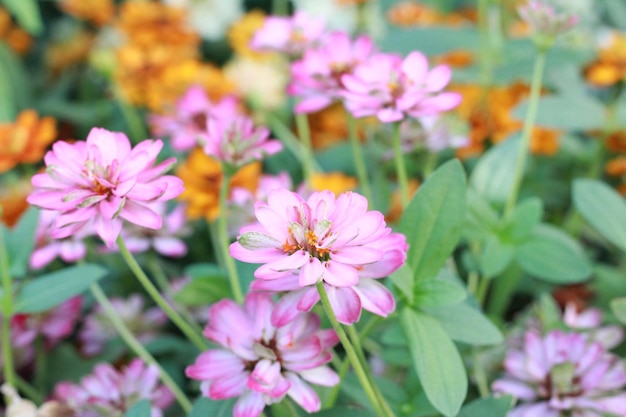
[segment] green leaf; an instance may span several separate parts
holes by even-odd
[[[514,402],[513,396],[507,395],[503,395],[503,396],[483,398],[475,400],[464,406],[457,417],[506,417]]]
[[[536,227],[534,234],[527,242],[517,247],[515,255],[515,260],[524,271],[533,276],[555,284],[564,284],[580,282],[586,280],[591,273],[591,266],[579,243],[561,230],[553,226],[543,224]]]
[[[626,325],[626,297],[614,298],[610,303],[610,307],[612,312],[615,316],[621,323]]]
[[[15,16],[20,26],[27,30],[32,35],[40,35],[43,29],[43,25],[38,4],[36,0],[1,0],[4,4]]]
[[[454,305],[434,308],[423,308],[427,313],[437,321],[453,340],[477,346],[481,346],[498,344],[503,341],[503,336],[499,329],[479,310],[466,302]]]
[[[459,303],[466,298],[466,293],[464,289],[458,285],[450,282],[438,279],[427,279],[416,282],[415,293],[415,300],[412,306],[421,307],[433,307],[442,306]]]
[[[87,289],[98,280],[102,278],[107,274],[107,270],[99,265],[91,264],[84,264],[73,266],[41,276],[25,284],[19,291],[15,300],[15,313],[36,313],[45,311],[58,305],[72,297],[81,293]]]
[[[549,293],[542,293],[539,299],[539,311],[538,313],[542,326],[545,331],[562,328],[563,326],[563,321],[561,311],[559,306]]]
[[[174,300],[181,305],[192,306],[202,306],[211,304],[221,299],[230,297],[229,285],[228,280],[224,275],[210,277],[202,277],[194,278],[174,295]]]
[[[406,209],[399,226],[400,231],[406,235],[409,244],[408,263],[414,273],[414,282],[426,278],[436,276],[438,272],[455,247],[461,235],[465,217],[465,174],[459,160],[453,160],[445,164],[435,171],[418,190]]]
[[[485,278],[492,278],[503,272],[510,264],[514,257],[515,249],[513,246],[503,242],[497,236],[493,235],[485,240],[485,242],[479,259],[480,269]]]
[[[598,101],[589,96],[577,96],[575,100],[568,96],[549,96],[540,98],[539,103],[539,110],[536,121],[537,125],[568,131],[574,131],[591,130],[603,126],[605,122],[605,107]],[[523,119],[528,107],[527,100],[516,107],[513,112],[513,117]],[[577,117],[571,117],[574,113]]]
[[[149,400],[145,399],[134,404],[122,417],[150,417],[151,413],[151,404]]]
[[[604,237],[623,251],[626,251],[626,204],[621,196],[607,185],[599,181],[584,179],[579,179],[574,182],[573,191],[573,199],[575,207],[590,224]]]
[[[374,417],[377,415],[364,409],[353,406],[345,405],[337,406],[330,409],[311,414],[307,414],[307,416],[318,417],[345,417],[349,416],[370,417]]]
[[[25,276],[28,269],[29,260],[35,243],[35,233],[39,217],[39,210],[31,206],[22,216],[19,222],[14,228],[9,230],[5,229],[5,241],[9,263],[9,272],[12,277],[21,277]]]
[[[456,416],[467,394],[468,383],[466,371],[460,355],[455,345],[437,321],[429,316],[406,307],[401,311],[401,323],[405,334],[408,340],[413,363],[428,399],[433,406],[447,417]]]
[[[494,231],[498,229],[500,223],[498,214],[485,199],[475,190],[471,187],[467,188],[467,222],[464,231],[465,235],[469,237],[469,240],[479,240],[490,234]]]
[[[538,197],[533,197],[524,200],[516,206],[505,228],[506,237],[513,242],[520,242],[531,236],[536,226],[540,223],[543,213],[543,203]]]
[[[409,301],[409,303],[413,303],[413,272],[407,264],[403,264],[401,267],[394,272],[388,277],[396,286],[406,296]]]
[[[458,49],[464,49],[473,50],[479,43],[479,36],[476,29],[470,27],[460,28],[440,27],[430,26],[432,27],[404,29],[395,27],[389,27],[388,32],[382,41],[380,46],[382,51],[389,52],[398,52],[405,55],[417,49],[426,55],[439,54]]]
[[[606,15],[613,24],[617,27],[623,30],[626,30],[626,4],[621,0],[606,0],[604,1],[607,11]]]
[[[470,177],[470,185],[481,195],[493,203],[504,203],[509,195],[514,179],[514,173],[511,167],[515,165],[519,150],[520,136],[515,135],[493,147],[480,158]]]
[[[194,402],[192,410],[187,417],[232,417],[232,410],[236,401],[236,398],[221,401],[213,400],[205,397],[201,397]]]

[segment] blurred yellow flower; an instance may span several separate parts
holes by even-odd
[[[260,10],[255,9],[249,12],[231,26],[228,32],[228,40],[230,45],[237,55],[258,60],[267,59],[275,54],[268,52],[258,52],[253,50],[248,46],[255,32],[263,26],[265,19],[265,14]]]
[[[97,26],[101,26],[111,21],[115,12],[115,5],[113,0],[61,0],[59,7],[65,12],[81,20],[85,20],[90,22]]]
[[[40,119],[35,111],[29,109],[21,112],[14,123],[0,123],[0,173],[10,170],[19,163],[33,163],[41,160],[47,147],[55,138],[57,133],[56,126],[56,121],[50,117],[44,117]]]
[[[393,5],[387,12],[386,18],[393,25],[406,27],[415,26],[440,25],[457,25],[461,24],[467,20],[465,16],[457,13],[450,13],[444,14],[438,11],[434,8],[422,2],[409,0],[399,2]]]
[[[311,188],[315,191],[331,190],[337,196],[344,192],[356,189],[358,183],[356,178],[348,176],[341,172],[331,172],[329,173],[314,173],[311,179]]]
[[[626,76],[626,34],[614,30],[607,39],[604,46],[600,48],[597,55],[597,59],[586,67],[584,73],[588,82],[595,86],[601,87],[605,87],[613,85],[623,80]]]

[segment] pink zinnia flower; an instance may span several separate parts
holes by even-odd
[[[234,417],[258,417],[266,405],[280,401],[287,395],[310,413],[320,410],[320,398],[307,382],[331,387],[339,383],[339,376],[325,364],[333,358],[330,350],[339,340],[333,330],[319,330],[320,319],[312,313],[299,314],[292,322],[279,326],[272,325],[270,319],[275,307],[269,295],[261,293],[248,293],[243,307],[230,300],[223,300],[211,307],[209,323],[204,332],[206,337],[224,348],[204,352],[186,370],[186,376],[201,381],[201,394],[212,399],[225,399],[239,396],[233,411]]]
[[[235,116],[237,117],[210,118],[207,123],[207,131],[201,140],[206,154],[234,168],[238,168],[251,162],[262,159],[266,156],[274,154],[282,150],[282,145],[278,140],[268,139],[271,131],[264,127],[255,127],[253,120],[246,116]]]
[[[384,317],[395,310],[395,301],[392,294],[374,279],[388,276],[405,262],[407,245],[403,235],[393,232],[386,226],[383,215],[377,211],[367,211],[367,199],[359,194],[350,192],[336,196],[330,191],[314,192],[305,201],[299,194],[283,189],[275,189],[269,193],[267,203],[258,202],[255,211],[259,223],[242,229],[238,241],[231,245],[230,252],[233,257],[244,262],[263,263],[254,273],[253,289],[271,291],[292,291],[280,299],[272,317],[273,324],[279,326],[292,319],[301,311],[309,311],[319,299],[316,284],[323,281],[335,314],[340,322],[348,324],[359,320],[362,308]]]
[[[588,308],[579,312],[574,303],[568,303],[565,307],[563,318],[564,323],[572,329],[580,331],[586,331],[586,335],[592,340],[601,343],[607,349],[612,349],[621,343],[624,338],[624,332],[621,326],[613,325],[602,326],[603,318],[603,314],[601,310],[594,308]]]
[[[565,414],[582,417],[623,416],[626,412],[626,393],[623,388],[626,383],[626,367],[620,358],[608,352],[600,343],[589,341],[585,335],[574,333],[566,333],[556,330],[542,337],[539,333],[532,331],[526,333],[523,349],[509,351],[505,360],[506,376],[492,383],[494,391],[513,395],[520,400],[520,405],[508,413],[507,417],[559,417]]]
[[[151,417],[161,417],[164,411],[172,402],[174,398],[170,391],[164,386],[158,384],[158,369],[154,366],[147,366],[139,359],[135,359],[126,367],[119,371],[109,364],[103,363],[95,366],[93,373],[82,378],[80,384],[65,382],[58,383],[55,388],[54,397],[65,404],[74,412],[76,417],[122,417],[133,405],[142,400],[146,399],[151,402]]]
[[[191,86],[177,103],[173,114],[161,115],[151,115],[149,119],[153,133],[159,137],[170,137],[173,150],[187,151],[198,145],[198,139],[206,133],[208,118],[232,117],[240,113],[238,100],[234,97],[226,97],[216,103],[211,101],[203,88],[198,86]]]
[[[298,57],[306,50],[314,46],[320,42],[325,30],[325,22],[321,19],[317,18],[313,18],[303,12],[296,12],[292,17],[281,17],[271,16],[265,19],[264,25],[255,33],[250,43],[250,47],[255,50],[262,51],[276,51],[284,53],[292,57]]]
[[[558,13],[552,5],[545,1],[541,0],[528,0],[526,3],[518,7],[518,13],[523,20],[530,25],[534,33],[538,36],[541,41],[545,41],[549,43],[553,42],[558,36],[568,31],[578,23],[579,19],[577,16],[567,13]]]
[[[360,36],[353,42],[347,33],[341,32],[334,32],[329,35],[322,46],[318,48],[308,49],[300,60],[293,63],[291,68],[292,76],[292,81],[288,89],[289,94],[300,97],[300,100],[294,109],[299,113],[308,113],[320,110],[337,100],[341,99],[342,81],[342,76],[351,73],[355,66],[367,60],[374,48],[371,38],[364,36]]]
[[[421,52],[413,51],[403,61],[400,56],[389,54],[376,54],[364,63],[356,67],[353,72],[342,76],[341,80],[345,89],[344,96],[346,106],[355,117],[377,116],[379,120],[386,123],[399,121],[408,116],[417,118],[423,116],[438,114],[456,107],[461,102],[461,94],[443,91],[451,79],[451,69],[445,65],[439,65],[430,70],[427,58]]]
[[[46,172],[34,175],[32,179],[34,190],[28,197],[28,203],[45,209],[60,211],[50,235],[54,238],[65,238],[75,233],[92,220],[95,231],[109,247],[113,246],[122,228],[122,219],[143,227],[158,229],[162,226],[161,216],[146,205],[155,201],[168,201],[183,192],[183,181],[176,177],[162,174],[176,162],[173,157],[154,166],[163,144],[161,140],[144,140],[133,148],[124,133],[113,132],[100,128],[92,128],[86,140],[71,144],[63,141],[55,142],[52,149],[45,156]]]

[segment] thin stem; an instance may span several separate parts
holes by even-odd
[[[365,160],[361,143],[358,136],[357,121],[350,112],[346,110],[347,123],[348,127],[349,135],[355,166],[363,195],[371,202],[372,200],[372,193],[367,173]]]
[[[127,102],[119,91],[116,85],[112,87],[115,99],[118,103],[123,116],[128,126],[131,133],[131,140],[135,143],[144,139],[149,136],[142,117],[138,113],[137,109],[131,104]]]
[[[278,116],[269,113],[266,117],[267,124],[281,142],[298,160],[304,167],[306,151],[303,144],[281,120]],[[312,162],[312,167],[314,171],[321,171],[321,169],[314,159]]]
[[[409,202],[409,195],[407,173],[403,154],[401,148],[400,125],[401,122],[395,122],[393,125],[393,142],[394,158],[400,191],[402,206],[405,209]]]
[[[504,209],[503,219],[508,218],[514,210],[518,197],[530,146],[530,140],[538,109],[543,74],[545,63],[546,51],[539,49],[535,61],[527,112],[524,123],[517,161],[516,164],[513,184]]]
[[[304,154],[302,158],[304,175],[306,182],[311,186],[311,179],[314,172],[314,162],[313,153],[310,130],[307,114],[296,114],[295,118],[298,135],[304,146]]]
[[[481,277],[479,276],[478,281],[479,279],[479,282],[476,294],[477,301],[481,307],[482,306],[483,306],[490,284],[492,280],[489,278],[485,277]]]
[[[156,303],[166,314],[170,319],[197,348],[202,351],[209,348],[201,334],[195,332],[191,327],[170,305],[163,297],[142,269],[126,246],[121,236],[116,240],[122,256],[133,273],[146,291]]]
[[[11,386],[15,386],[16,375],[14,367],[12,347],[11,345],[10,324],[13,313],[13,297],[12,282],[9,269],[8,257],[4,240],[4,235],[2,230],[0,230],[0,272],[2,283],[2,287],[4,295],[2,302],[2,347],[3,369],[4,380]]]
[[[28,382],[22,378],[19,374],[16,374],[15,387],[31,400],[37,404],[41,404],[44,400],[44,396]]]
[[[361,384],[365,392],[373,406],[377,415],[385,417],[386,414],[379,403],[378,398],[362,365],[355,350],[339,322],[338,321],[330,303],[328,296],[325,290],[323,282],[318,282],[317,287],[323,307],[327,316],[338,336],[341,342]]]
[[[222,260],[224,261],[227,271],[233,296],[236,302],[243,303],[244,298],[235,262],[233,258],[229,254],[229,250],[230,240],[228,235],[227,222],[228,218],[227,213],[227,202],[231,176],[226,169],[223,169],[223,176],[222,183],[220,187],[219,198],[219,215],[217,219],[217,226],[219,249],[222,255]]]
[[[474,349],[472,354],[473,356],[473,373],[476,384],[481,398],[487,398],[490,394],[490,390],[488,384],[487,376],[484,370],[479,361],[479,356],[477,350]]]
[[[44,339],[42,335],[37,335],[35,342],[36,357],[34,383],[37,390],[41,392],[45,392],[45,379],[47,363],[47,353],[45,349]]]
[[[136,354],[148,365],[152,365],[158,368],[161,380],[170,390],[180,405],[186,413],[191,412],[192,404],[168,373],[164,370],[156,360],[135,337],[132,333],[126,326],[123,321],[98,284],[95,283],[91,285],[90,289],[94,297],[102,307],[115,328],[124,341],[131,349]]]

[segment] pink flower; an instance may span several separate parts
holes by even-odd
[[[142,343],[146,343],[153,339],[163,327],[167,321],[167,317],[163,311],[156,307],[146,309],[144,298],[138,294],[132,294],[125,299],[117,297],[110,298],[111,303],[125,324]],[[118,333],[115,329],[109,318],[100,305],[96,305],[93,311],[85,318],[83,326],[78,335],[82,345],[82,351],[87,355],[95,355],[101,352],[108,341]]]
[[[338,375],[326,365],[332,358],[330,350],[339,340],[333,330],[319,330],[320,319],[312,313],[298,314],[292,322],[279,326],[272,325],[270,320],[274,306],[269,294],[249,293],[242,307],[231,300],[223,300],[211,307],[209,323],[204,331],[205,337],[225,348],[203,352],[194,363],[186,368],[186,375],[190,378],[201,381],[201,394],[212,399],[225,399],[239,396],[233,411],[234,417],[258,417],[266,405],[280,401],[287,395],[310,413],[320,410],[320,398],[307,382],[332,387],[340,382]]]
[[[168,201],[183,192],[183,183],[179,178],[162,174],[176,162],[172,157],[155,166],[156,159],[163,145],[161,140],[144,140],[133,148],[124,133],[111,132],[101,128],[93,128],[85,141],[79,141],[73,144],[62,141],[55,142],[52,149],[45,156],[46,172],[34,175],[32,179],[34,190],[28,197],[28,202],[45,209],[60,211],[50,235],[54,238],[65,238],[75,233],[92,220],[95,231],[109,247],[113,246],[122,228],[122,219],[143,227],[158,229],[162,227],[162,220],[158,213],[149,208],[147,204],[156,201]]]
[[[520,401],[520,405],[508,413],[507,417],[559,417],[565,414],[573,416],[600,417],[605,415],[622,416],[626,413],[626,392],[622,389],[626,383],[626,368],[620,358],[610,353],[599,343],[590,341],[583,335],[576,333],[566,333],[556,330],[542,337],[538,332],[530,331],[526,334],[523,348],[519,350],[509,350],[505,360],[506,377],[493,382],[493,391],[514,395]]]
[[[325,30],[325,24],[323,20],[319,19],[315,19],[302,12],[297,12],[291,17],[281,17],[271,16],[265,19],[264,25],[254,35],[250,43],[250,47],[255,50],[262,51],[277,51],[287,54],[292,57],[298,57],[306,50],[314,46],[320,42]]]
[[[427,58],[418,51],[414,51],[403,60],[399,56],[391,54],[376,54],[364,63],[356,67],[352,74],[344,74],[341,79],[345,89],[344,96],[346,106],[355,117],[371,116],[376,115],[380,121],[387,123],[403,120],[406,116],[417,117],[437,114],[451,109],[457,106],[461,100],[461,94],[443,91],[451,79],[451,71],[449,67],[444,65],[437,66],[430,70]]]
[[[64,262],[71,263],[77,262],[85,257],[87,250],[87,246],[83,241],[85,237],[93,234],[91,223],[87,223],[74,234],[62,239],[53,239],[50,235],[50,231],[54,224],[59,212],[48,210],[40,210],[40,215],[35,237],[36,242],[35,247],[30,257],[30,266],[34,269],[41,269],[53,261],[56,257],[60,257]]]
[[[565,306],[563,317],[564,323],[572,329],[579,331],[586,331],[586,335],[592,340],[601,343],[607,349],[612,349],[621,343],[624,338],[624,333],[621,326],[613,325],[602,326],[603,318],[603,314],[601,310],[594,308],[589,308],[579,312],[574,303],[570,303]]]
[[[549,46],[558,36],[568,31],[580,21],[577,16],[567,13],[557,13],[554,7],[545,1],[541,0],[528,0],[527,3],[518,7],[518,13],[523,20],[528,23],[540,40],[548,42]]]
[[[145,366],[140,359],[134,359],[128,366],[121,370],[117,370],[109,364],[103,363],[95,366],[93,373],[82,378],[80,384],[65,382],[58,383],[55,388],[54,397],[65,404],[74,411],[76,417],[120,417],[135,404],[140,401],[146,399],[150,401],[152,406],[151,417],[162,417],[163,411],[173,402],[173,394],[164,386],[158,384],[158,369],[154,366]]]
[[[230,252],[233,257],[241,261],[253,263],[264,263],[254,273],[253,289],[267,291],[293,291],[280,299],[272,317],[273,325],[280,326],[294,318],[301,311],[309,311],[319,299],[316,284],[323,281],[335,314],[340,322],[348,324],[359,320],[362,308],[384,317],[395,310],[395,301],[391,293],[374,279],[388,276],[405,262],[407,245],[403,235],[394,233],[386,226],[383,215],[376,211],[367,211],[367,200],[359,194],[348,192],[335,197],[334,193],[327,191],[312,193],[306,201],[299,195],[284,189],[276,189],[269,192],[267,203],[258,202],[254,210],[259,223],[242,229],[238,241],[231,245]]]
[[[266,127],[255,127],[253,122],[248,116],[235,116],[237,117],[210,118],[207,123],[207,133],[201,140],[206,154],[232,167],[237,168],[257,160],[261,160],[265,156],[274,154],[282,150],[282,144],[276,140],[268,140],[270,132]]]
[[[342,76],[351,73],[355,66],[367,60],[374,48],[372,40],[366,36],[360,36],[353,43],[347,33],[341,32],[334,32],[329,35],[321,47],[307,50],[299,61],[294,62],[291,67],[292,77],[292,82],[289,87],[288,91],[291,95],[298,96],[300,100],[295,109],[297,113],[308,113],[320,110],[337,100],[341,99],[342,81]]]
[[[217,103],[213,103],[207,95],[204,89],[198,86],[191,86],[177,103],[176,108],[173,114],[163,115],[151,115],[149,119],[153,133],[159,137],[165,136],[170,137],[173,150],[187,151],[198,145],[198,140],[206,131],[208,119],[212,117],[219,118],[236,116],[239,112],[239,101],[234,97],[226,97]]]

